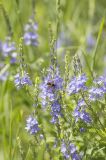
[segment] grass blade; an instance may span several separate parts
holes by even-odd
[[[96,43],[93,54],[92,64],[91,69],[93,73],[95,66],[96,55],[98,46],[102,32],[104,25],[104,20],[105,22],[104,17],[101,22],[99,31]]]

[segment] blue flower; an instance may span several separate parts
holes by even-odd
[[[10,54],[16,50],[15,45],[15,43],[14,42],[10,42],[10,39],[7,39],[6,42],[5,41],[2,45],[2,50],[3,54],[5,57],[10,55]]]
[[[72,154],[72,160],[81,160],[80,156],[79,156],[76,152]]]
[[[27,122],[26,125],[25,129],[28,131],[26,132],[28,132],[32,135],[36,134],[40,129],[38,126],[38,123],[36,119],[31,116],[30,115],[26,121]]]
[[[72,160],[80,160],[80,156],[78,155],[77,150],[74,144],[71,143],[69,146],[70,154],[72,158]]]
[[[95,79],[94,80],[93,82],[98,85],[99,85],[103,84],[106,80],[106,78],[103,76],[101,76]]]
[[[25,45],[39,46],[38,45],[38,34],[36,32],[38,28],[37,23],[35,23],[33,19],[30,19],[28,24],[26,24],[24,29],[25,33],[24,31],[24,37],[23,35]]]
[[[78,106],[80,109],[81,106],[85,106],[86,108],[86,104],[84,100],[85,99],[80,99],[78,102]]]
[[[54,95],[55,87],[54,82],[49,74],[44,80],[42,84],[40,85],[40,89],[41,91],[40,96],[42,99],[42,105],[45,106],[47,105],[48,100],[52,102],[55,98],[55,93]]]
[[[21,79],[21,84],[24,85],[32,85],[32,80],[31,82],[29,75],[28,77],[28,73],[24,72],[24,74],[22,78]]]
[[[59,115],[61,115],[61,106],[58,101],[59,100],[56,100],[52,103],[51,108],[51,112],[52,118],[51,122],[54,123],[56,123],[58,119]]]
[[[84,110],[83,109],[80,113],[80,119],[84,121],[86,123],[91,123],[92,120],[89,114],[90,113],[88,113]]]
[[[89,100],[91,101],[95,101],[100,99],[103,98],[104,94],[104,91],[102,87],[99,88],[93,87],[90,89],[89,90]]]
[[[53,75],[50,70],[47,76],[47,77],[44,78],[44,80],[40,86],[40,90],[41,90],[40,96],[42,100],[42,105],[45,106],[49,103],[47,102],[52,102],[56,99],[57,95],[57,92],[61,90],[62,90],[63,86],[63,80],[60,76],[58,70],[54,75],[53,77]]]
[[[101,76],[97,78],[94,80],[94,82],[97,86],[98,88],[98,85],[100,89],[105,93],[106,93],[106,77],[105,76]]]
[[[63,153],[63,156],[67,159],[71,158],[70,157],[69,153],[68,152],[67,146],[66,146],[65,142],[62,142],[61,147],[61,153]]]
[[[76,122],[80,119],[86,123],[91,123],[92,120],[89,114],[89,113],[86,112],[86,107],[87,107],[85,102],[82,98],[78,103],[77,107],[74,109],[73,115],[75,119],[75,123]]]
[[[88,88],[85,86],[85,84],[87,80],[87,78],[85,74],[83,74],[78,77],[73,77],[67,88],[68,93],[69,95],[78,93],[78,92],[82,90],[84,91]]]
[[[64,157],[67,159],[69,159],[71,156],[72,160],[80,160],[80,156],[78,155],[77,150],[74,144],[70,143],[69,145],[66,145],[64,141],[63,141],[61,145],[61,152],[62,152]]]
[[[29,75],[28,77],[28,73],[24,72],[23,76],[22,76],[19,74],[20,73],[16,74],[14,78],[15,78],[14,82],[16,87],[18,88],[16,89],[19,89],[24,86],[28,85],[32,85],[32,80],[31,82]]]
[[[3,45],[1,46],[2,50],[2,56],[6,58],[6,57],[10,57],[10,63],[15,63],[16,62],[17,52],[16,54],[16,49],[15,42],[11,42],[11,37],[7,37],[5,42],[1,44]]]

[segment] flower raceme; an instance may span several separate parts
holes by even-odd
[[[59,103],[60,99],[59,92],[60,91],[63,89],[63,80],[60,76],[59,71],[58,73],[58,69],[57,68],[55,75],[54,73],[54,77],[51,73],[50,74],[51,70],[48,71],[50,71],[48,75],[45,78],[43,82],[40,86],[41,93],[40,94],[42,106],[45,107],[48,105],[50,105],[51,109],[51,113],[52,117],[51,123],[56,123],[58,120],[59,115],[61,115],[61,104]]]
[[[93,81],[94,83],[96,85],[88,90],[89,94],[89,100],[92,101],[96,101],[104,98],[104,94],[106,93],[106,80],[105,76],[101,76],[99,77],[93,80],[95,81]]]
[[[50,72],[47,76],[47,77],[44,78],[44,80],[40,86],[40,90],[41,90],[40,96],[42,100],[42,106],[46,106],[48,103],[49,102],[54,102],[52,101],[56,100],[57,94],[57,92],[63,89],[63,80],[60,76],[58,71],[54,76],[54,78]]]
[[[66,146],[65,142],[62,142],[61,147],[61,152],[66,159],[69,159],[70,157],[69,153],[68,152],[67,146]]]
[[[93,87],[89,90],[89,100],[91,101],[95,101],[100,99],[103,98],[104,94],[103,88],[99,88]]]
[[[61,114],[61,106],[58,101],[59,100],[56,100],[52,103],[51,108],[51,112],[52,118],[51,123],[56,123],[58,120],[58,118]]]
[[[43,82],[40,86],[40,90],[41,90],[40,96],[42,100],[42,106],[46,106],[48,102],[47,100],[52,101],[55,99],[55,95],[54,92],[55,88],[55,84],[53,80],[51,79],[51,75],[49,75],[46,77],[45,78]]]
[[[12,64],[16,62],[16,59],[17,55],[15,42],[11,42],[11,37],[7,37],[5,42],[1,44],[1,47],[2,55],[4,58],[9,57],[10,57],[10,63],[12,63]]]
[[[25,129],[28,131],[26,132],[28,132],[32,135],[37,133],[40,129],[38,126],[38,123],[36,119],[31,116],[30,115],[26,121],[27,122],[26,125]]]
[[[100,87],[103,91],[103,93],[106,93],[106,77],[105,76],[102,76],[98,77],[98,78],[94,80],[94,83]]]
[[[84,91],[88,88],[85,86],[85,84],[87,80],[87,78],[85,74],[83,74],[77,77],[74,76],[71,80],[71,81],[67,87],[67,91],[69,95],[78,93],[80,91]]]
[[[74,117],[76,124],[78,121],[83,122],[84,122],[84,129],[82,123],[80,127],[79,128],[81,133],[85,131],[86,127],[85,126],[90,124],[94,121],[90,115],[88,111],[87,113],[88,108],[88,104],[85,102],[89,100],[89,104],[91,104],[91,101],[95,101],[103,97],[105,92],[105,89],[106,81],[103,81],[103,78],[97,79],[99,80],[94,80],[95,86],[89,88],[86,86],[87,78],[85,74],[81,74],[81,75],[73,77],[67,87],[65,92],[68,92],[68,95],[76,94],[78,94],[74,96],[78,97],[76,99],[77,105],[72,113],[73,119]],[[50,108],[51,121],[49,121],[53,124],[59,124],[60,121],[59,116],[61,116],[61,119],[64,113],[62,109],[62,100],[61,91],[65,91],[64,87],[63,77],[62,79],[59,72],[57,68],[54,73],[51,67],[46,77],[43,80],[39,87],[40,91],[39,95],[39,99],[41,103],[42,107],[46,108],[48,105]],[[73,143],[68,142],[68,144],[63,141],[62,140],[61,148],[61,152],[63,155],[64,159],[81,160],[81,156],[79,155],[75,146]],[[32,83],[28,75],[29,74],[24,71],[22,75],[18,73],[15,77],[15,84],[18,89],[24,87],[22,86],[31,85]],[[29,116],[27,120],[26,121],[26,125],[25,129],[32,135],[36,135],[40,129],[37,121],[33,116]]]
[[[34,46],[38,46],[38,36],[37,32],[38,26],[36,22],[35,23],[33,19],[30,19],[28,24],[25,25],[24,30],[24,37],[23,35],[25,45],[29,45],[27,46],[31,45]]]
[[[89,114],[89,113],[86,112],[86,108],[87,108],[85,101],[82,99],[80,100],[79,101],[77,107],[74,109],[73,116],[75,118],[75,122],[76,122],[80,119],[86,123],[91,123],[92,120]]]
[[[28,77],[28,72],[27,74],[24,70],[24,73],[22,77],[19,73],[15,75],[15,80],[14,81],[15,85],[17,88],[18,89],[22,88],[24,86],[28,85],[32,85],[32,80],[31,82],[29,75]]]
[[[1,52],[0,56],[1,60],[0,58],[0,81],[6,81],[8,78],[10,74],[9,69],[12,64],[16,64],[17,56],[16,47],[15,42],[13,42],[11,41],[11,37],[6,37],[6,40],[4,42],[0,42],[0,54]],[[10,64],[7,64],[8,63]]]
[[[66,158],[64,159],[70,159],[71,156],[72,160],[81,160],[80,156],[78,155],[77,150],[74,144],[72,143],[71,143],[68,145],[64,144],[66,143],[64,141],[61,145],[61,152],[62,152],[64,157]]]

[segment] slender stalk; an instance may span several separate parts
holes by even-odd
[[[99,31],[96,43],[93,54],[92,60],[92,64],[91,68],[92,72],[94,71],[95,67],[96,56],[98,47],[102,33],[104,25],[104,21],[105,23],[104,19],[104,17],[101,22]]]
[[[5,19],[6,24],[8,31],[9,36],[12,36],[13,34],[12,28],[11,25],[8,14],[7,13],[2,3],[0,1],[0,8],[2,12]]]
[[[91,69],[88,61],[87,58],[86,54],[82,48],[81,51],[82,49],[82,53],[86,62],[87,68],[88,66],[89,72],[90,73],[92,80],[93,78],[93,73]]]
[[[10,160],[12,160],[12,104],[10,104],[10,120],[9,133],[9,150],[10,148],[9,154]]]
[[[10,159],[14,160],[15,153],[17,148],[17,141],[16,141],[14,146],[12,154],[12,158]],[[16,135],[16,140],[19,135],[20,129],[20,126],[17,130]]]

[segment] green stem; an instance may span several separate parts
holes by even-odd
[[[10,131],[9,136],[9,147],[10,149],[9,154],[10,160],[12,160],[12,104],[10,104],[10,122],[9,131],[10,129],[9,133]]]
[[[91,69],[93,73],[95,66],[96,55],[98,46],[102,32],[104,25],[104,17],[101,22],[99,31],[97,39],[95,48],[94,49],[92,61],[92,64]]]
[[[6,24],[8,31],[9,36],[12,36],[13,34],[12,28],[11,25],[8,14],[7,13],[2,3],[0,1],[0,8],[3,14]]]
[[[83,49],[81,49],[82,51],[82,53],[85,59],[87,67],[88,67],[89,71],[90,74],[92,79],[93,79],[93,73],[90,67],[89,63],[87,59],[87,57]]]

